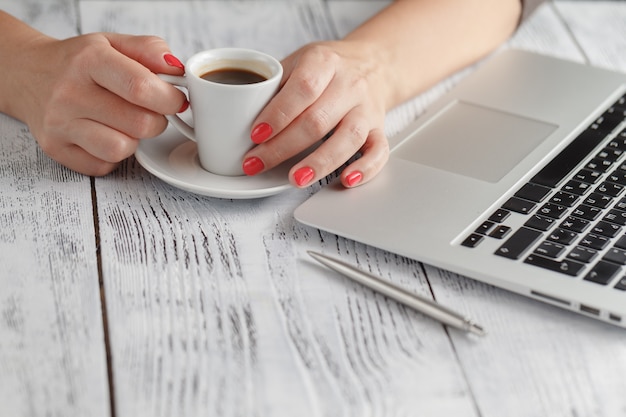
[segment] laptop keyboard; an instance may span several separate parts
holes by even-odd
[[[626,291],[626,203],[626,127],[622,124],[626,119],[626,93],[610,107],[527,183],[523,186],[462,242],[463,246],[474,248],[486,239],[502,239],[502,244],[495,250],[495,255],[514,260],[523,259],[524,263],[588,281],[622,291]],[[513,212],[526,216],[523,225],[519,227],[508,226],[506,221]],[[582,168],[575,170],[582,163]]]

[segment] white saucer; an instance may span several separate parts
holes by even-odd
[[[270,196],[286,190],[292,187],[288,180],[288,172],[292,163],[288,161],[264,173],[254,176],[222,176],[211,173],[202,168],[199,161],[195,142],[189,140],[170,125],[162,134],[154,138],[141,140],[135,155],[138,162],[148,171],[169,184],[181,189],[194,193],[207,196],[231,199],[249,199]]]

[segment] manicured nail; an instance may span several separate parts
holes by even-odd
[[[184,70],[185,68],[182,62],[172,54],[165,54],[164,57],[165,62],[169,65],[173,67],[175,67]]]
[[[308,167],[303,167],[294,172],[294,178],[297,185],[301,187],[306,185],[314,178],[315,174],[312,168]]]
[[[272,129],[270,125],[264,122],[254,127],[251,133],[251,139],[254,143],[259,144],[266,140],[272,133]]]
[[[256,175],[264,169],[264,163],[257,157],[250,157],[244,161],[242,166],[243,170],[246,175],[251,176]]]
[[[345,180],[349,187],[353,187],[360,183],[363,177],[362,173],[358,171],[354,171],[346,176]]]
[[[189,106],[189,101],[187,100],[186,99],[178,112],[179,113],[181,113],[187,110]]]

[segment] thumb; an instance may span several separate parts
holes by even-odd
[[[142,36],[128,35],[113,33],[106,33],[105,36],[113,47],[121,53],[140,63],[154,73],[163,73],[173,75],[180,75],[184,74],[184,66],[182,62],[172,54],[168,45],[162,38],[154,36]]]

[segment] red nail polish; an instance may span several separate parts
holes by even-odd
[[[346,176],[345,180],[349,187],[352,187],[360,183],[363,177],[362,173],[358,171],[354,171]]]
[[[272,133],[272,129],[270,125],[264,122],[254,127],[251,133],[251,139],[254,143],[259,144],[266,140]]]
[[[246,159],[243,163],[242,167],[245,174],[251,176],[256,175],[264,169],[264,163],[257,157],[251,157]]]
[[[294,178],[297,185],[301,187],[306,185],[314,178],[315,174],[312,168],[308,167],[303,167],[294,172]]]
[[[189,101],[187,100],[185,100],[183,104],[178,112],[178,113],[182,113],[182,112],[186,111],[189,106]]]
[[[175,67],[184,70],[185,68],[181,61],[173,55],[171,54],[165,54],[164,57],[165,62],[169,65],[173,67]]]

